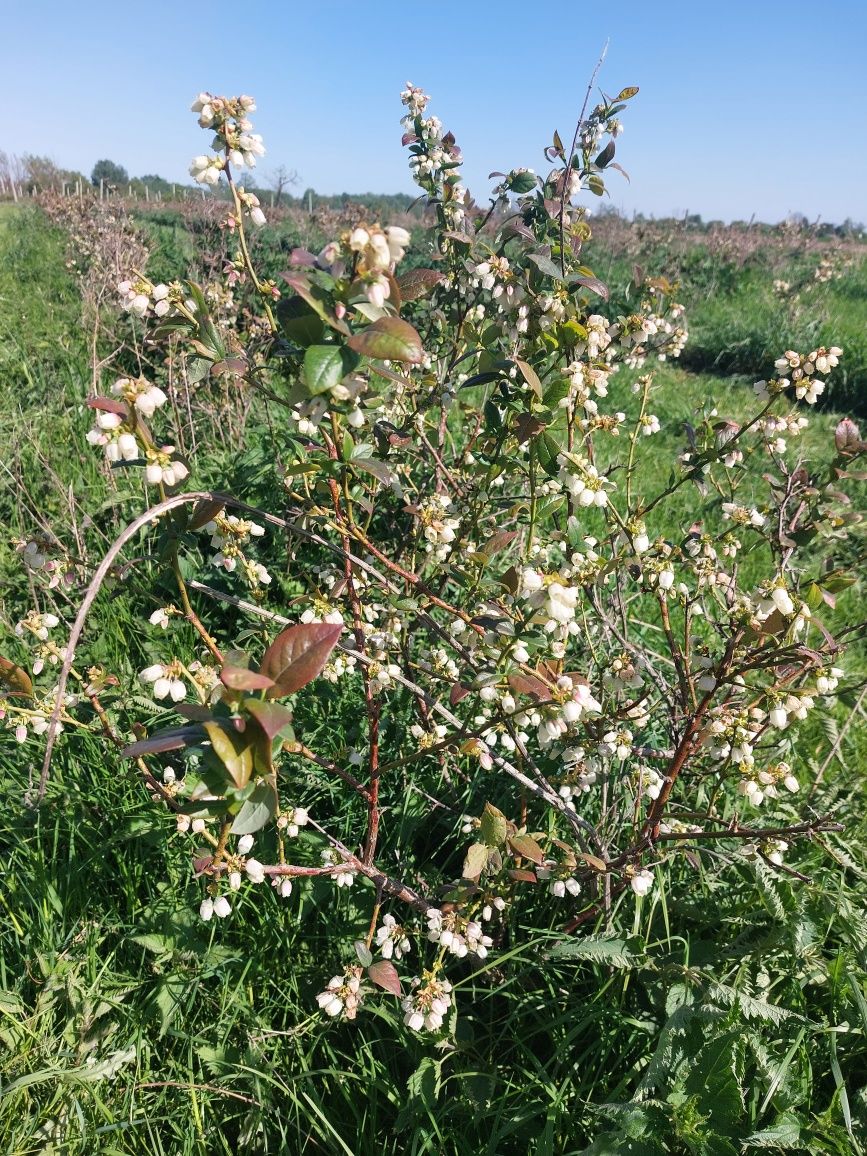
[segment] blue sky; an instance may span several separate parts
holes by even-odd
[[[400,142],[400,91],[408,78],[433,94],[431,109],[453,130],[464,152],[466,180],[478,200],[485,200],[489,171],[525,165],[541,171],[553,128],[570,133],[590,75],[606,38],[611,44],[598,82],[609,94],[634,83],[642,90],[626,112],[617,157],[630,174],[631,184],[611,173],[612,202],[622,208],[660,215],[697,211],[706,218],[779,220],[793,210],[826,220],[867,219],[867,3],[863,0],[828,0],[823,4],[756,0],[580,3],[452,0],[353,0],[182,3],[154,0],[138,5],[92,0],[35,0],[6,6],[0,50],[0,150],[48,154],[60,165],[89,172],[95,160],[108,156],[135,174],[158,173],[171,180],[185,180],[188,162],[208,141],[187,107],[200,88],[229,95],[249,91],[260,104],[255,123],[269,150],[261,165],[265,172],[281,163],[299,171],[301,183],[325,193],[412,190]]]

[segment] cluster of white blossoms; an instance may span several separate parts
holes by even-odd
[[[335,848],[326,848],[321,853],[322,862],[324,867],[333,868],[331,877],[338,888],[347,888],[352,886],[355,880],[357,871]]]
[[[411,982],[411,991],[402,1001],[402,1009],[404,1013],[404,1023],[414,1031],[427,1030],[433,1032],[441,1030],[446,1015],[452,1004],[452,984],[447,980],[433,973],[425,972],[423,977],[415,977]]]
[[[270,584],[273,579],[263,564],[248,557],[244,550],[253,538],[263,537],[265,528],[254,521],[221,512],[202,528],[210,535],[210,546],[215,552],[211,558],[211,563],[231,573],[238,571],[251,589]]]
[[[394,916],[387,914],[383,918],[383,924],[377,929],[375,941],[385,959],[400,959],[411,951],[411,942],[406,931],[397,921]]]
[[[151,313],[158,318],[166,316],[172,307],[171,292],[170,287],[162,283],[154,285],[141,277],[134,280],[122,280],[117,287],[123,308],[126,312],[143,319]]]
[[[451,499],[447,494],[437,493],[423,500],[417,507],[417,516],[420,522],[426,543],[425,549],[439,561],[443,561],[448,557],[461,522],[447,513],[451,506]]]
[[[430,942],[436,943],[460,959],[474,953],[480,960],[486,958],[493,941],[490,936],[486,935],[481,922],[471,919],[457,911],[444,912],[438,908],[430,908],[426,915],[428,927],[427,937]]]
[[[161,485],[172,487],[185,479],[189,474],[189,470],[185,463],[175,457],[176,450],[174,445],[165,445],[160,448],[155,446],[147,447],[145,454],[146,458],[145,475],[147,482],[152,485]]]
[[[654,884],[654,877],[651,871],[645,868],[633,872],[630,877],[629,881],[632,889],[635,894],[640,897],[647,895],[651,890]]]
[[[217,97],[202,91],[191,105],[191,110],[199,114],[198,120],[201,127],[215,130],[212,147],[216,155],[200,155],[195,157],[190,166],[190,174],[197,182],[207,185],[216,185],[227,163],[237,168],[255,166],[257,158],[264,155],[265,149],[260,135],[252,132],[252,124],[248,116],[257,109],[253,98],[245,95],[235,98]]]
[[[299,834],[301,828],[307,826],[310,820],[308,808],[300,807],[287,807],[277,816],[276,823],[278,830],[290,838],[296,838]]]
[[[329,1016],[334,1017],[341,1016],[349,1021],[355,1019],[364,996],[361,984],[362,969],[357,965],[351,965],[345,969],[343,974],[332,977],[317,998],[318,1006]]]
[[[403,257],[411,239],[408,230],[398,226],[389,226],[384,229],[377,225],[359,225],[345,236],[346,247],[355,257],[355,273],[363,281],[366,295],[371,304],[381,309],[391,294],[391,285],[389,276]]]
[[[722,502],[722,515],[724,520],[731,521],[737,525],[747,527],[761,528],[765,525],[766,517],[758,510],[733,502]]]
[[[186,697],[187,687],[183,679],[183,668],[179,660],[173,660],[166,664],[157,663],[145,668],[139,675],[140,680],[147,684],[152,684],[152,691],[154,698],[161,700],[169,697],[175,702],[180,702]]]
[[[580,587],[571,585],[561,580],[559,575],[545,575],[530,566],[522,571],[520,578],[520,593],[532,610],[539,611],[544,622],[544,629],[551,634],[556,634],[558,638],[564,638],[571,633],[577,633],[576,613],[581,595]]]
[[[774,798],[778,796],[777,786],[781,785],[792,794],[799,792],[799,784],[789,763],[783,761],[755,771],[751,764],[741,764],[742,777],[738,785],[738,792],[747,798],[748,802],[754,806],[759,806],[765,798]]]
[[[166,393],[159,387],[143,378],[134,379],[128,378],[120,378],[111,387],[111,393],[123,399],[129,406],[133,407],[146,418],[152,417],[157,408],[165,404],[168,399]]]
[[[425,112],[430,98],[422,89],[407,81],[405,90],[401,94],[401,101],[408,111],[400,122],[406,130],[402,143],[410,146],[411,154],[409,163],[413,179],[429,194],[436,197],[441,204],[444,217],[451,229],[460,229],[464,219],[468,193],[461,180],[460,169],[462,156],[451,133],[444,134],[441,121],[435,116],[425,117]],[[443,238],[442,243],[447,249],[451,244],[451,239]]]
[[[581,883],[572,875],[573,864],[562,866],[554,859],[546,859],[536,867],[536,877],[541,882],[548,882],[548,891],[555,898],[576,897],[581,891]]]
[[[798,437],[809,424],[809,419],[803,416],[795,414],[776,416],[768,416],[761,422],[761,429],[768,451],[780,455],[784,454],[787,449],[787,438]]]
[[[232,909],[229,901],[224,895],[220,895],[213,898],[209,896],[204,898],[200,903],[199,912],[200,918],[204,921],[210,921],[215,914],[218,918],[225,919],[230,915]]]
[[[90,445],[104,447],[107,460],[111,463],[121,461],[133,461],[142,458],[142,451],[128,421],[119,413],[100,410],[96,412],[95,425],[86,435],[86,439]]]
[[[608,491],[614,488],[614,484],[599,474],[597,468],[578,455],[566,453],[561,453],[558,458],[560,469],[558,479],[563,487],[577,502],[579,506],[602,508],[608,504]]]
[[[821,347],[804,356],[790,349],[775,361],[775,367],[781,376],[769,381],[758,381],[753,388],[763,402],[793,386],[796,398],[813,406],[826,388],[824,379],[838,364],[843,352],[841,347],[833,346],[829,348]]]
[[[40,641],[48,640],[50,631],[59,625],[60,621],[58,616],[50,612],[41,613],[37,611],[30,611],[25,617],[18,622],[14,628],[14,632],[17,637],[22,638],[28,634],[32,635]]]

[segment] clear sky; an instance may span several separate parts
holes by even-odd
[[[433,94],[432,110],[453,130],[464,152],[466,180],[478,200],[485,200],[489,171],[525,165],[540,171],[553,128],[570,135],[590,75],[605,40],[611,43],[598,83],[610,94],[632,84],[642,89],[625,114],[617,157],[630,174],[631,184],[611,173],[612,202],[621,208],[660,215],[699,211],[705,218],[778,220],[795,211],[826,220],[867,220],[867,0],[668,1],[504,0],[490,4],[468,0],[311,0],[118,3],[92,0],[8,0],[0,17],[0,150],[50,155],[60,166],[89,172],[97,158],[109,157],[136,175],[155,173],[179,182],[208,140],[187,108],[199,89],[231,95],[249,91],[259,103],[254,125],[265,137],[264,173],[281,163],[299,171],[301,183],[324,193],[412,191],[401,144],[399,92],[408,78]]]

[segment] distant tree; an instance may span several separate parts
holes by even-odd
[[[296,170],[291,170],[284,165],[280,165],[270,173],[268,180],[269,186],[273,191],[275,195],[274,202],[275,207],[279,205],[284,193],[288,188],[298,183],[299,175]]]
[[[91,175],[91,182],[97,188],[102,180],[107,185],[121,186],[128,183],[129,179],[125,168],[108,159],[103,159],[96,162]]]

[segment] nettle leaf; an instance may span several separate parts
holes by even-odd
[[[367,975],[373,983],[399,998],[403,995],[400,979],[395,967],[389,960],[378,960],[368,968]]]
[[[373,359],[390,360],[416,364],[421,363],[424,353],[419,333],[408,322],[396,317],[382,317],[348,339],[348,346],[357,353]]]
[[[275,816],[278,806],[278,796],[273,781],[264,781],[257,783],[248,799],[244,801],[231,827],[231,832],[237,835],[252,834],[262,829]]]
[[[505,815],[497,808],[490,803],[486,802],[480,821],[479,833],[482,840],[489,847],[494,848],[503,845],[506,838],[508,825]]]
[[[640,937],[635,936],[627,938],[585,938],[561,943],[550,949],[546,954],[547,959],[565,959],[588,960],[616,967],[629,968],[642,966],[644,959],[643,941]]]
[[[303,365],[303,379],[311,396],[316,396],[337,386],[359,363],[359,357],[345,346],[331,345],[311,345],[306,349]]]
[[[32,681],[28,673],[12,661],[0,655],[0,682],[8,688],[13,694],[28,697],[32,697],[33,688]]]
[[[233,690],[243,691],[267,689],[274,685],[273,679],[265,675],[250,670],[243,667],[226,664],[221,670],[220,679],[224,686]]]
[[[268,691],[268,697],[272,698],[294,693],[308,684],[320,674],[336,644],[343,629],[342,624],[300,624],[286,628],[269,647],[262,660],[260,672],[272,678],[275,685]]]

